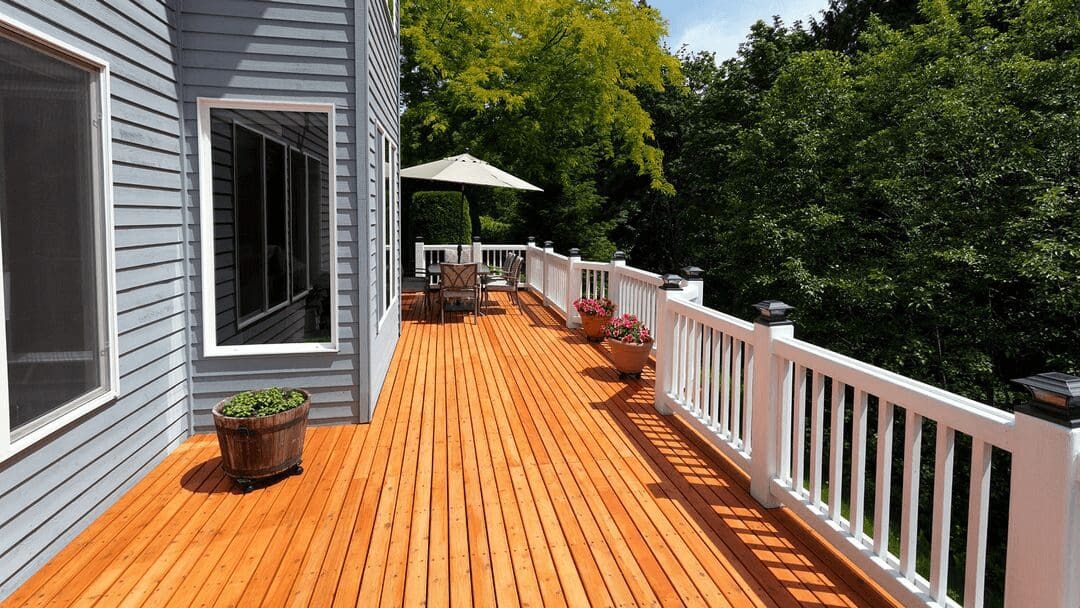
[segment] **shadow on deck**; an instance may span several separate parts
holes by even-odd
[[[763,510],[747,493],[748,480],[678,419],[658,415],[652,408],[652,370],[641,380],[621,381],[609,367],[603,346],[589,344],[528,295],[519,311],[500,293],[491,312],[474,324],[456,312],[443,324],[418,319],[419,295],[406,294],[407,321],[372,425],[309,429],[303,474],[241,496],[221,473],[214,436],[192,437],[11,597],[4,605],[86,604],[113,605],[418,605],[422,603],[468,605],[884,606],[893,602],[782,510]]]

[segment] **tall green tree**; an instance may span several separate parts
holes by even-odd
[[[402,5],[403,83],[403,154],[407,163],[427,160],[467,149],[545,188],[546,193],[524,197],[517,222],[544,236],[552,236],[564,247],[582,245],[593,255],[610,253],[608,234],[614,223],[597,188],[598,172],[605,167],[627,168],[646,178],[648,189],[671,192],[671,184],[664,178],[662,156],[654,143],[653,122],[634,92],[642,90],[660,90],[679,80],[679,62],[660,45],[667,28],[656,10],[633,0],[406,0]]]

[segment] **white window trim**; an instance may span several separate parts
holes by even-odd
[[[222,99],[201,97],[197,99],[198,119],[198,152],[200,227],[200,263],[202,294],[203,357],[228,357],[328,353],[339,353],[338,290],[337,220],[336,187],[336,139],[335,104],[268,101],[247,99]],[[216,291],[214,283],[214,238],[212,157],[211,144],[211,109],[245,109],[290,112],[320,112],[328,115],[328,153],[330,225],[330,285],[331,341],[326,343],[293,343],[254,345],[218,345],[216,333]]]
[[[398,196],[398,147],[381,124],[376,124],[377,143],[376,158],[376,171],[377,241],[377,299],[378,320],[376,329],[378,334],[382,334],[387,328],[387,321],[392,318],[391,312],[399,309],[401,300],[399,271],[400,263],[399,241],[400,235],[397,219],[400,213],[400,203],[396,200]],[[386,285],[385,249],[387,245],[385,238],[387,221],[391,222],[390,265],[390,284]],[[388,171],[390,172],[391,186],[389,192],[383,192]],[[384,307],[384,289],[390,290],[391,297]],[[385,149],[388,141],[392,152],[392,158],[386,158]],[[391,202],[390,217],[386,217],[386,198]]]
[[[105,234],[96,234],[96,246],[105,248],[103,276],[98,277],[99,297],[103,290],[106,309],[102,316],[105,323],[99,330],[108,344],[108,355],[102,359],[102,364],[108,366],[108,385],[78,398],[48,413],[28,431],[13,438],[10,426],[10,398],[7,389],[8,385],[6,331],[0,331],[0,434],[0,462],[31,446],[89,413],[117,399],[120,385],[117,313],[113,193],[112,185],[110,68],[108,62],[0,13],[0,30],[32,41],[51,51],[57,58],[97,71],[94,85],[96,89],[99,118],[98,149],[92,160],[92,179],[99,201],[96,212],[104,215],[103,222],[95,224]],[[0,320],[6,319],[4,298],[0,298]]]

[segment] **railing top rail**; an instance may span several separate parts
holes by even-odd
[[[735,338],[744,342],[752,342],[754,328],[753,324],[733,316],[684,300],[673,298],[667,302],[673,312],[694,320],[713,328],[718,329]]]
[[[654,273],[629,266],[624,266],[619,269],[620,274],[652,284],[659,286],[663,284],[663,278],[658,274]]]
[[[569,259],[567,256],[561,255],[553,252],[548,256],[560,262],[564,262],[569,263]]]
[[[1013,414],[900,375],[855,359],[797,339],[780,337],[774,344],[774,352],[779,355],[892,403],[1010,452],[1014,450],[1013,429],[1016,418]]]
[[[524,245],[513,245],[499,244],[493,245],[485,244],[480,244],[483,251],[520,251],[528,248]]]
[[[587,270],[610,270],[611,267],[609,263],[589,261],[581,261],[575,263],[579,268]]]

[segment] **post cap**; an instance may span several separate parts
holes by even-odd
[[[419,235],[415,237],[415,241],[418,242],[422,242],[424,241],[424,237]]]
[[[568,253],[569,258],[570,257],[580,257],[580,249],[578,248],[571,248]]]
[[[531,244],[535,244],[536,240],[536,237],[534,236],[530,236],[527,238],[527,242]]]
[[[480,242],[481,240],[479,236],[473,236],[472,241],[475,243]]]
[[[553,242],[549,240],[544,242],[544,248],[553,248],[554,244]]]
[[[1028,389],[1032,399],[1018,408],[1018,411],[1071,428],[1080,428],[1080,377],[1056,372],[1049,372],[1012,380]]]
[[[612,256],[612,261],[626,261],[626,255],[624,251],[620,250],[616,250]]]
[[[682,290],[681,282],[683,278],[679,275],[671,273],[662,276],[664,282],[660,287],[661,290],[669,291]]]
[[[704,271],[700,268],[695,266],[689,266],[682,269],[688,280],[702,280]]]
[[[792,324],[792,321],[786,317],[795,308],[779,300],[766,300],[758,303],[754,305],[759,314],[755,321],[766,326],[785,325]]]

